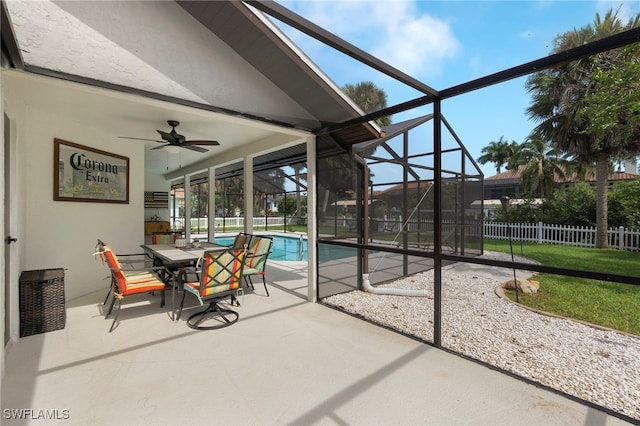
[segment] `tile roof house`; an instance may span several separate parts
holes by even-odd
[[[523,195],[522,174],[525,166],[521,166],[516,169],[507,170],[504,172],[485,178],[484,185],[484,200],[496,200],[506,195],[512,198],[521,198]],[[617,181],[632,180],[637,177],[636,169],[632,163],[625,163],[625,171],[613,171],[608,175],[609,186]],[[558,188],[567,187],[581,180],[575,172],[562,178],[556,177],[553,184]],[[595,177],[592,173],[587,175],[584,181],[595,184]]]

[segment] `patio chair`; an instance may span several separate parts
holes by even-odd
[[[252,236],[251,234],[243,233],[245,232],[241,232],[236,235],[236,236],[233,243],[230,247],[230,248],[237,249],[247,249],[250,243]]]
[[[144,275],[148,273],[147,270],[135,265],[140,265],[147,266],[148,262],[152,261],[146,253],[138,253],[134,254],[117,254],[116,259],[118,266],[124,275]],[[104,251],[106,244],[98,238],[93,256],[97,256],[101,259],[102,263],[106,263],[106,258],[104,254]],[[108,290],[102,305],[106,305],[113,286],[112,284],[113,278],[111,274],[110,275],[111,281]]]
[[[251,276],[256,275],[261,275],[267,296],[269,296],[268,290],[266,284],[266,273],[265,269],[267,260],[273,241],[273,237],[259,236],[253,236],[250,243],[247,254],[243,271],[243,275],[246,284],[250,286],[254,291],[255,289],[251,280]]]
[[[96,254],[108,265],[111,273],[111,286],[103,304],[105,306],[111,292],[113,296],[111,304],[105,316],[106,319],[111,313],[117,299],[118,304],[114,318],[109,331],[111,333],[116,323],[123,299],[128,296],[135,294],[146,293],[161,292],[161,307],[163,307],[165,302],[165,296],[164,291],[166,288],[165,280],[172,276],[169,271],[162,267],[157,267],[141,269],[124,269],[116,254],[105,244],[100,240],[98,240],[98,250]]]
[[[171,232],[158,232],[152,234],[152,244],[170,244],[168,245],[174,244],[179,234]]]
[[[178,273],[178,284],[183,286],[183,294],[177,318],[179,320],[183,309],[186,293],[192,293],[203,306],[205,301],[209,304],[207,308],[190,316],[187,320],[187,325],[192,329],[207,330],[221,328],[234,324],[239,319],[239,314],[235,311],[221,307],[218,302],[230,296],[232,305],[238,292],[242,292],[241,284],[242,272],[246,249],[224,249],[204,252],[199,281],[191,282],[186,280],[187,276],[187,269],[181,269]],[[207,326],[201,325],[210,314],[217,317],[217,323]]]

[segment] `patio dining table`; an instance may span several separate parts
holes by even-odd
[[[195,266],[199,258],[203,256],[206,251],[224,250],[230,248],[226,246],[212,243],[201,243],[196,246],[189,244],[184,247],[178,247],[174,245],[166,244],[151,244],[141,245],[142,249],[152,257],[155,266],[164,266],[172,275],[163,277],[167,282],[171,282],[172,292],[172,314],[171,312],[172,321],[175,321],[175,294],[177,283],[176,274],[179,269],[184,267]]]

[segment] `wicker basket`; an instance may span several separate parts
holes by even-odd
[[[53,269],[25,271],[21,274],[19,284],[20,337],[47,332],[64,328],[66,318],[64,288],[64,269]]]

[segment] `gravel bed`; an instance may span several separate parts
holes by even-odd
[[[497,295],[495,289],[506,280],[491,275],[490,268],[483,268],[485,272],[457,270],[455,266],[442,271],[442,345],[449,349],[625,415],[640,420],[640,337],[591,326],[572,320],[541,314],[522,307]],[[427,341],[433,341],[433,298],[377,295],[361,291],[354,291],[325,298],[323,302],[380,324]],[[433,270],[379,286],[408,289],[426,289],[433,293]],[[502,254],[486,252],[485,257],[502,258]],[[518,278],[524,278],[523,272],[518,272]]]

